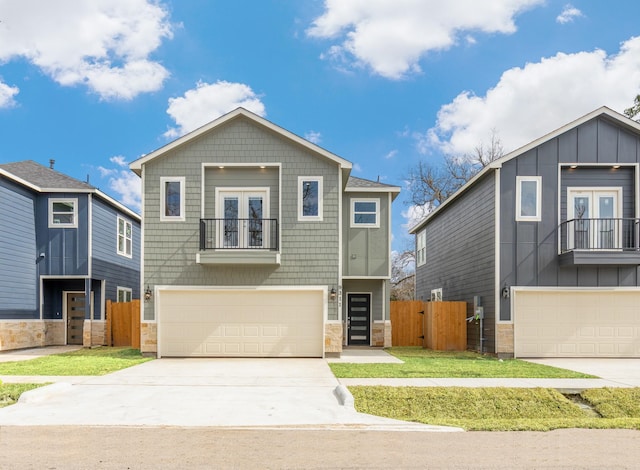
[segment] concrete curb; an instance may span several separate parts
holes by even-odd
[[[341,405],[355,409],[354,404],[354,399],[352,395],[346,386],[342,385],[339,385],[335,388],[334,393],[338,399]]]
[[[55,395],[68,392],[73,384],[61,382],[30,390],[23,393],[18,400],[18,403],[24,404],[33,403],[40,403],[45,401]]]

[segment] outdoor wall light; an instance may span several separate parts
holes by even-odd
[[[332,288],[330,292],[330,300],[334,301],[336,299],[337,293],[336,289],[334,288]]]
[[[509,287],[505,285],[502,290],[501,292],[504,299],[508,299],[510,296],[510,291]]]
[[[151,300],[152,296],[152,292],[149,287],[148,285],[146,291],[145,289],[144,298],[145,302]]]

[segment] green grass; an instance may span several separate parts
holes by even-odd
[[[593,408],[602,416],[606,418],[627,418],[640,417],[640,388],[603,388],[584,391],[581,395],[582,398],[590,403]]]
[[[371,387],[355,386],[349,388],[354,397],[356,409],[361,412],[396,419],[435,425],[457,426],[467,430],[502,431],[528,430],[533,431],[545,431],[561,428],[593,428],[608,429],[617,428],[640,429],[640,409],[636,403],[624,412],[601,418],[591,417],[576,404],[555,390],[539,388],[531,389],[510,388],[412,387]],[[595,396],[602,396],[602,402],[616,403],[621,396],[623,402],[637,400],[640,389],[599,389],[591,391]]]
[[[0,363],[0,375],[13,375],[36,376],[40,375],[51,376],[80,376],[84,375],[97,376],[109,373],[151,360],[142,356],[138,349],[101,347],[92,349],[83,349],[71,352],[47,356],[29,360]]]
[[[385,350],[405,362],[401,364],[367,364],[331,363],[330,367],[337,378],[594,378],[590,375],[514,359],[500,361],[495,357],[472,352],[456,352],[436,351],[415,347],[394,347]]]
[[[2,384],[0,381],[0,408],[8,406],[14,404],[19,398],[21,394],[25,392],[39,387],[46,384]]]

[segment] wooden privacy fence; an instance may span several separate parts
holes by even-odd
[[[390,309],[390,319],[392,327],[392,346],[423,346],[423,326],[424,316],[418,312],[425,310],[425,302],[419,301],[392,301]]]
[[[106,325],[105,338],[108,346],[130,346],[137,349],[140,349],[140,300],[135,300],[128,302],[114,303],[107,299],[106,314]]]
[[[392,327],[392,346],[419,346],[435,350],[453,350],[462,351],[466,350],[467,335],[466,312],[466,302],[453,302],[391,301],[390,316]]]

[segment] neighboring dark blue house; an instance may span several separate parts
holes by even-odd
[[[484,309],[482,319],[470,318],[467,331],[469,348],[505,356],[530,357],[640,357],[640,124],[603,106],[492,163],[410,230],[416,237],[416,298],[468,301],[468,316],[473,317],[478,307]]]
[[[77,344],[88,346],[104,343],[106,300],[125,301],[140,297],[140,216],[92,186],[32,161],[0,164],[0,350],[4,350],[51,345]]]

